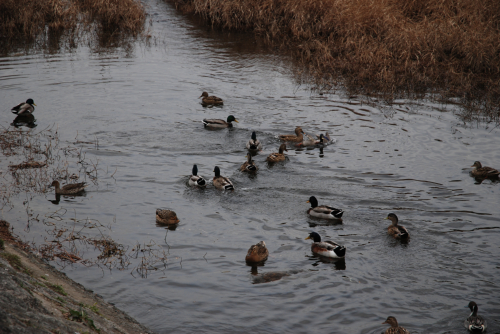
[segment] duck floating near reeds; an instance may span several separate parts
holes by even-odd
[[[218,166],[215,166],[214,170],[215,174],[214,178],[213,179],[213,183],[216,188],[220,190],[234,190],[234,187],[231,181],[227,178],[220,175],[220,170]]]
[[[391,213],[385,218],[392,221],[392,226],[391,224],[388,228],[388,234],[397,239],[402,239],[402,240],[410,238],[409,237],[409,233],[407,229],[404,226],[398,225],[398,217],[393,213]]]
[[[329,219],[341,219],[343,214],[343,210],[324,205],[320,206],[319,207],[317,199],[313,196],[311,196],[307,202],[311,204],[311,208],[309,208],[307,212],[310,216],[318,218]]]
[[[34,99],[29,98],[24,102],[18,104],[11,109],[12,113],[19,115],[24,115],[31,114],[33,113],[36,105],[33,100]]]
[[[221,119],[203,119],[203,123],[205,128],[207,127],[214,128],[224,128],[233,127],[232,121],[239,123],[238,122],[233,115],[229,115],[227,118],[227,122]]]
[[[277,153],[271,153],[266,159],[267,162],[275,163],[276,162],[281,162],[286,160],[286,155],[282,152],[287,151],[286,144],[281,144],[279,148],[279,152]]]
[[[465,326],[470,332],[475,333],[482,333],[486,331],[487,325],[487,324],[483,317],[477,315],[478,310],[478,306],[475,302],[471,301],[466,307],[468,307],[472,312],[469,317],[465,320],[464,324]]]
[[[202,98],[202,103],[208,105],[223,105],[223,100],[220,98],[216,96],[208,96],[210,95],[206,92],[203,92],[201,96],[198,98]]]
[[[258,166],[255,165],[251,155],[249,152],[246,156],[247,157],[247,161],[241,165],[240,170],[241,172],[245,172],[254,173],[258,171]]]
[[[164,225],[171,225],[179,223],[180,220],[178,219],[176,214],[174,211],[165,209],[156,209],[156,220],[157,224]]]
[[[245,258],[246,262],[251,263],[259,263],[264,261],[268,258],[269,252],[264,241],[260,241],[260,242],[250,247]]]
[[[332,241],[321,241],[320,235],[316,232],[311,232],[305,240],[311,239],[314,241],[311,247],[311,251],[316,254],[327,257],[334,258],[341,258],[345,257],[346,249],[345,247]]]
[[[196,164],[194,164],[192,170],[192,174],[188,182],[190,186],[206,187],[206,181],[203,177],[198,175],[198,169]]]
[[[257,139],[255,130],[254,132],[253,130],[251,137],[251,139],[247,142],[246,147],[249,150],[254,153],[255,153],[258,151],[262,150],[263,147],[260,141]]]
[[[75,195],[83,193],[88,185],[84,182],[81,183],[67,184],[60,188],[60,183],[56,180],[52,182],[51,186],[54,186],[56,195]]]
[[[487,178],[492,177],[497,177],[500,175],[499,171],[491,167],[484,166],[483,168],[482,164],[478,161],[475,161],[473,165],[472,164],[473,169],[471,172],[472,175],[476,177]]]
[[[386,319],[387,320],[381,324],[388,324],[392,326],[384,332],[386,333],[384,334],[410,334],[410,332],[404,328],[400,326],[399,325],[395,317],[391,316],[390,316]]]
[[[279,135],[278,138],[283,141],[290,142],[296,142],[298,143],[303,141],[303,135],[304,133],[301,127],[299,125],[297,128],[296,126],[295,133],[297,135]]]

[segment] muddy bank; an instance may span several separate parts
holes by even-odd
[[[0,220],[0,239],[4,240],[2,248],[0,243],[0,288],[2,292],[0,296],[0,333],[131,333],[154,333],[114,306],[81,285],[71,280],[63,273],[43,262],[34,255],[25,251],[26,247],[8,232],[8,223]]]

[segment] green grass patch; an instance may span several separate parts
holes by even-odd
[[[48,287],[54,291],[62,295],[66,296],[68,295],[65,291],[63,287],[60,285],[53,284],[49,284]]]
[[[96,328],[92,319],[91,320],[85,312],[86,311],[77,311],[70,309],[69,310],[69,315],[68,319],[73,321],[84,322],[88,325],[88,327],[99,333],[100,333],[100,329]]]
[[[24,268],[21,261],[19,256],[5,252],[1,253],[0,252],[0,256],[7,260],[12,267],[18,270],[20,270],[24,269]]]

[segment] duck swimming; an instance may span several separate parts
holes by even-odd
[[[286,160],[286,155],[282,152],[287,151],[288,151],[286,148],[286,144],[281,144],[279,148],[279,153],[271,153],[265,160],[272,163],[284,161]]]
[[[216,128],[224,128],[233,127],[232,121],[238,122],[233,115],[229,115],[227,118],[227,122],[221,119],[203,119],[203,123],[205,128],[207,127]]]
[[[295,133],[297,135],[279,135],[279,137],[278,138],[283,141],[292,142],[302,142],[303,140],[303,135],[304,133],[301,127],[299,125],[297,128],[296,126]]]
[[[479,161],[475,161],[473,165],[472,164],[473,169],[471,172],[472,175],[476,177],[481,177],[485,178],[492,177],[498,177],[500,173],[499,171],[493,168],[487,166],[483,167],[481,163]]]
[[[394,213],[390,213],[386,218],[392,221],[392,226],[391,224],[388,228],[388,234],[392,236],[397,239],[408,239],[409,237],[409,233],[407,229],[404,226],[398,225],[398,218]]]
[[[308,209],[307,213],[311,216],[319,218],[328,219],[341,219],[341,218],[343,214],[343,210],[334,208],[326,205],[319,206],[318,203],[317,199],[313,196],[311,196],[307,202],[311,204],[311,208]]]
[[[475,302],[471,301],[467,306],[472,312],[469,317],[465,320],[464,324],[465,326],[470,332],[475,333],[482,333],[486,331],[487,324],[483,317],[477,315],[478,310],[478,306]]]
[[[60,188],[60,183],[56,180],[52,182],[51,186],[54,186],[56,195],[74,195],[82,193],[88,185],[84,182],[81,183],[67,184]]]
[[[246,156],[247,158],[247,162],[243,163],[240,168],[240,171],[252,173],[257,172],[258,168],[254,163],[254,162],[250,153],[249,152]]]
[[[204,104],[219,105],[223,105],[223,101],[221,98],[214,96],[209,96],[207,92],[203,92],[201,96],[198,98],[202,98],[202,103]]]
[[[19,115],[23,115],[32,114],[33,113],[36,105],[33,100],[34,99],[29,98],[24,102],[20,103],[12,108],[11,111],[15,114]]]
[[[234,190],[234,187],[231,181],[227,178],[220,175],[220,170],[218,166],[215,166],[214,170],[215,174],[214,178],[213,179],[213,183],[216,188],[220,190]]]
[[[410,334],[410,332],[404,328],[399,326],[397,321],[395,317],[391,316],[390,316],[386,319],[387,320],[381,324],[387,324],[391,325],[391,328],[387,329],[385,332],[385,334]]]
[[[332,258],[341,258],[345,257],[346,249],[345,247],[336,243],[332,241],[321,241],[321,238],[319,234],[315,232],[311,232],[305,240],[310,239],[314,241],[311,247],[312,252],[319,255]]]
[[[194,186],[205,187],[206,185],[206,181],[203,177],[198,175],[198,170],[197,165],[193,165],[192,172],[192,174],[188,182],[190,186]]]
[[[254,132],[253,130],[251,137],[251,139],[247,142],[246,147],[249,150],[253,152],[256,152],[262,150],[263,147],[262,146],[261,142],[257,139],[255,130]]]
[[[260,242],[256,244],[251,246],[247,253],[245,260],[249,263],[257,263],[265,261],[268,258],[269,252],[264,241],[260,241]]]
[[[161,225],[170,225],[179,223],[179,220],[175,212],[170,210],[157,209],[156,212],[156,222]]]

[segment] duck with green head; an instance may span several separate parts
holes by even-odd
[[[218,166],[215,166],[214,171],[215,175],[213,179],[213,184],[217,189],[222,190],[234,190],[234,187],[231,181],[227,178],[220,175],[220,170]]]
[[[10,110],[15,114],[20,115],[24,115],[31,114],[33,113],[36,105],[33,100],[34,99],[29,98],[26,102],[19,103],[19,104],[15,106]]]
[[[227,118],[227,122],[221,119],[203,119],[203,123],[205,128],[209,127],[210,128],[224,128],[233,127],[232,121],[239,123],[238,122],[233,115],[229,115]]]
[[[314,241],[311,247],[311,251],[316,254],[327,257],[334,258],[344,258],[346,253],[346,248],[339,244],[332,241],[321,241],[320,235],[316,232],[311,232],[305,240],[311,239]]]

